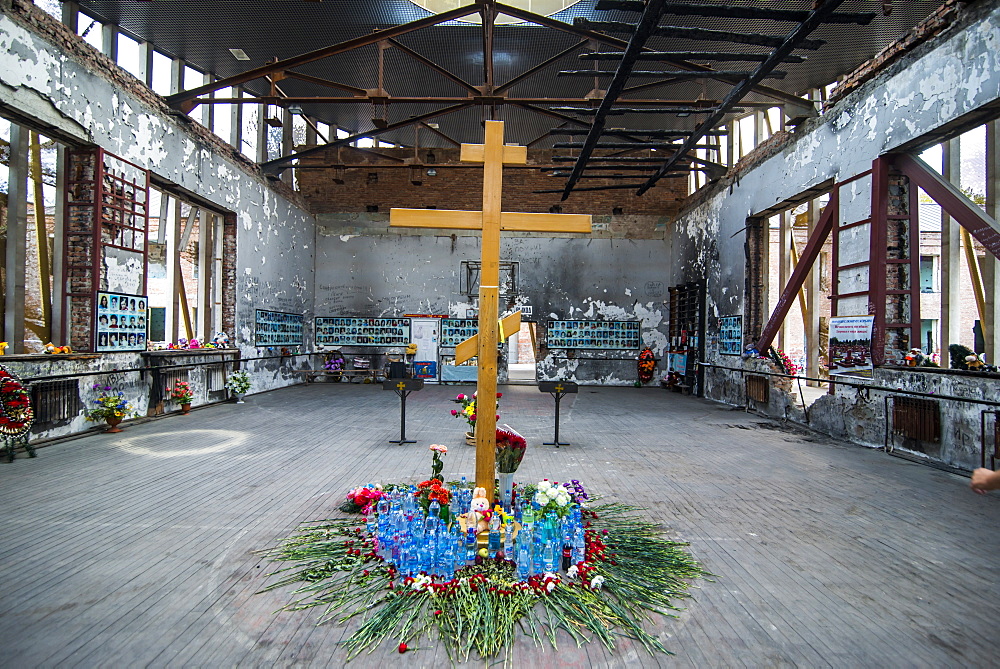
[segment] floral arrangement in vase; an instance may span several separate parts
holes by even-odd
[[[193,399],[193,392],[188,382],[180,380],[177,380],[174,385],[170,390],[171,399],[182,405],[191,403]]]
[[[543,516],[549,512],[553,512],[561,518],[566,516],[570,512],[573,501],[571,494],[564,486],[560,486],[555,482],[551,482],[547,479],[544,479],[537,483],[535,490],[535,501],[541,509],[541,515]]]
[[[466,420],[472,431],[474,431],[476,419],[476,392],[471,395],[459,394],[452,400],[462,405],[462,409],[452,409],[450,414],[454,417]],[[497,393],[497,411],[499,411],[499,401],[503,393]],[[495,417],[499,420],[499,414]]]
[[[110,422],[109,418],[117,423],[126,417],[133,415],[133,408],[125,398],[123,393],[119,392],[115,394],[110,393],[113,387],[96,384],[92,388],[102,392],[93,402],[98,405],[97,408],[92,409],[86,413],[86,420],[97,421],[103,420]]]
[[[514,474],[519,466],[525,455],[527,444],[526,439],[508,426],[496,429],[496,462],[497,472]]]
[[[245,371],[235,371],[229,375],[226,381],[226,388],[231,392],[237,395],[243,395],[248,392],[252,384],[249,374]]]
[[[416,503],[423,511],[426,516],[429,512],[430,504],[435,501],[439,502],[440,508],[439,517],[447,523],[450,516],[449,504],[451,500],[451,493],[444,485],[443,481],[437,478],[434,478],[417,484],[417,488],[414,494]]]

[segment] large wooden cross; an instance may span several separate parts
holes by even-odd
[[[476,422],[476,486],[485,488],[492,501],[495,479],[497,357],[498,329],[502,326],[505,337],[519,331],[519,312],[498,322],[500,243],[500,230],[512,231],[591,233],[591,215],[575,214],[524,213],[501,212],[503,164],[527,164],[527,149],[523,146],[505,146],[503,140],[503,121],[486,121],[485,144],[462,144],[460,157],[463,162],[484,163],[483,204],[482,211],[413,209],[390,209],[390,226],[481,230],[481,272],[480,277],[478,335],[465,341],[456,348],[456,362],[462,362],[478,355]]]

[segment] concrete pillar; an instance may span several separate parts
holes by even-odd
[[[24,298],[26,281],[25,270],[27,242],[27,207],[29,130],[13,123],[10,127],[10,145],[8,185],[7,224],[5,266],[6,270],[4,328],[3,339],[9,343],[8,353],[24,353],[25,321]]]
[[[184,89],[184,61],[180,59],[175,58],[171,60],[170,79],[170,93],[173,94],[180,92]]]
[[[231,119],[229,143],[238,151],[242,151],[243,125],[243,104],[231,104],[230,109]],[[236,98],[242,97],[242,88],[237,86],[231,87],[231,97]]]
[[[754,111],[754,133],[755,131],[754,144],[755,147],[764,142],[767,137],[767,120],[765,117],[766,110],[758,109]]]
[[[943,367],[950,367],[949,345],[955,343],[971,344],[972,333],[962,333],[961,326],[961,279],[962,275],[960,226],[942,211],[941,252],[941,260],[939,264],[941,273],[941,358]],[[956,139],[943,143],[943,177],[960,187],[960,153],[959,140]]]
[[[78,34],[79,16],[79,4],[74,0],[64,0],[62,6],[62,22],[73,32]]]
[[[280,108],[280,117],[282,120],[282,129],[281,156],[288,155],[294,151],[294,130],[293,115],[289,112],[287,108]],[[287,169],[282,172],[281,180],[290,185],[294,185],[295,174],[295,170],[291,169]]]
[[[268,111],[268,105],[258,105],[257,149],[257,162],[262,163],[269,160],[268,141],[268,126],[266,122]]]
[[[223,267],[223,257],[224,249],[223,245],[224,225],[223,216],[213,215],[211,219],[213,228],[212,239],[213,243],[212,282],[212,330],[211,335],[224,330],[222,314],[223,308],[223,286],[224,282]]]
[[[735,121],[731,121],[728,125],[727,146],[727,164],[730,168],[738,162],[737,155],[737,149],[738,145],[737,140],[737,129],[738,125]]]
[[[987,252],[983,264],[984,292],[986,296],[985,351],[988,362],[995,365],[1000,358],[1000,291],[1000,261]],[[1000,122],[993,121],[986,124],[986,212],[996,220],[1000,219]]]
[[[789,280],[792,269],[790,249],[792,237],[791,214],[790,210],[784,210],[779,216],[778,242],[777,246],[779,270],[779,290],[783,290]],[[787,343],[788,330],[787,317],[783,320],[777,335],[778,347],[787,351]]]
[[[812,378],[819,378],[819,346],[820,342],[821,256],[819,256],[806,278],[804,287],[806,294],[807,312],[805,316],[806,362],[806,375]],[[808,228],[811,236],[820,219],[821,210],[819,200],[814,198],[808,205]],[[818,382],[810,381],[807,385],[818,386]]]
[[[139,41],[139,67],[138,71],[139,77],[146,85],[147,87],[152,88],[153,74],[153,57],[154,51],[153,44],[149,42]]]
[[[117,63],[118,45],[117,39],[118,35],[117,26],[110,23],[102,24],[102,52]]]
[[[201,108],[201,121],[202,125],[209,129],[214,131],[214,117],[215,105],[211,104],[205,104],[200,106]],[[200,84],[207,84],[212,83],[216,78],[212,75],[207,73],[203,75],[203,80]],[[216,91],[212,91],[208,97],[212,98],[216,97]]]

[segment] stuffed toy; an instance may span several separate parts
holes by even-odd
[[[467,519],[467,526],[470,527],[476,526],[477,533],[488,530],[488,524],[487,520],[490,506],[486,494],[486,489],[478,486],[474,491],[470,506],[470,510]]]

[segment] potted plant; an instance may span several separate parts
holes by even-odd
[[[193,397],[193,392],[188,382],[180,380],[177,380],[174,385],[170,390],[171,397],[175,402],[179,403],[183,414],[188,414],[190,410]]]
[[[118,426],[126,417],[133,414],[133,408],[126,400],[123,393],[111,394],[112,387],[95,384],[92,389],[102,391],[94,403],[99,405],[86,413],[86,419],[94,421],[104,420],[110,428],[105,431],[111,433],[117,433],[122,431]]]
[[[236,403],[244,403],[243,398],[250,388],[252,384],[249,374],[245,371],[235,371],[229,375],[226,381],[226,387],[233,395],[237,399]]]

